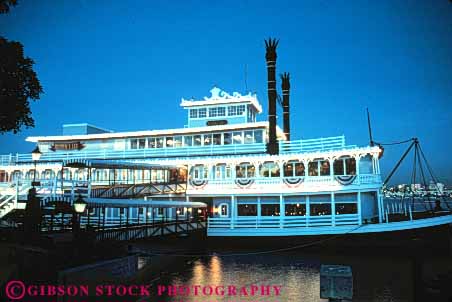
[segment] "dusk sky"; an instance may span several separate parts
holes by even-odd
[[[277,73],[291,72],[291,122],[293,139],[335,136],[344,134],[349,144],[368,145],[366,106],[372,114],[374,140],[381,142],[398,141],[417,136],[438,177],[446,183],[452,183],[452,74],[452,4],[449,0],[415,1],[189,1],[20,1],[7,15],[0,15],[0,36],[23,43],[26,55],[36,61],[35,68],[45,93],[31,106],[36,127],[17,134],[0,135],[0,154],[30,152],[35,146],[24,141],[27,136],[62,134],[62,124],[86,122],[116,131],[180,128],[186,124],[186,113],[179,105],[182,97],[200,99],[207,95],[214,84],[228,92],[255,91],[265,110],[258,120],[267,120],[266,69],[264,39],[270,37],[281,39],[277,51]],[[383,176],[387,175],[407,146],[387,147],[381,162]],[[397,182],[409,183],[412,164],[410,159],[394,177]]]

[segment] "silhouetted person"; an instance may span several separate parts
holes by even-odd
[[[443,210],[441,206],[441,203],[439,199],[436,199],[435,202],[435,206],[434,211],[441,211]]]
[[[26,206],[24,216],[24,224],[25,238],[30,239],[34,238],[39,234],[40,230],[41,216],[41,212],[40,199],[36,195],[36,188],[31,188],[28,193]]]

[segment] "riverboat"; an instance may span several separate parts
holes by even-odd
[[[88,203],[88,208],[81,216],[82,226],[100,223],[110,226],[176,219],[188,219],[194,216],[207,217],[207,235],[211,237],[302,236],[393,232],[442,226],[452,223],[452,216],[449,210],[421,216],[409,202],[385,203],[382,192],[383,183],[380,170],[381,145],[358,146],[346,143],[345,136],[292,140],[290,136],[289,74],[282,74],[283,129],[276,122],[276,41],[270,39],[266,44],[269,110],[267,121],[259,121],[258,116],[264,112],[256,94],[228,93],[215,86],[210,91],[211,95],[200,100],[182,99],[180,105],[187,113],[186,125],[174,129],[116,132],[85,123],[63,125],[62,135],[29,137],[25,140],[37,146],[38,160],[31,154],[12,154],[0,156],[0,218],[5,223],[11,223],[14,212],[26,208],[26,197],[31,187],[35,188],[43,206],[49,206],[54,200],[65,199],[71,204],[80,194]]]

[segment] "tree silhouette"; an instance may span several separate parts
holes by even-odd
[[[35,62],[31,59],[24,56],[23,46],[20,42],[10,41],[0,36],[0,135],[11,131],[15,133],[19,132],[24,125],[27,128],[34,127],[34,121],[31,114],[29,99],[35,100],[39,99],[43,90],[38,78],[32,67]],[[17,0],[0,0],[0,13],[8,13],[10,6],[16,5]]]
[[[0,0],[0,13],[8,13],[10,9],[10,6],[14,6],[17,5],[17,0]]]

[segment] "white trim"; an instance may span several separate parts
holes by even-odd
[[[260,121],[262,122],[247,123],[233,124],[210,126],[187,128],[182,128],[159,130],[149,130],[125,132],[102,133],[96,134],[72,135],[48,136],[37,136],[27,137],[25,141],[32,142],[42,142],[63,141],[86,140],[111,139],[114,138],[135,138],[153,136],[161,136],[182,134],[198,134],[199,132],[208,133],[222,131],[267,128],[268,130],[269,124],[267,121]],[[277,125],[277,133],[284,138],[284,134],[281,128]]]
[[[237,228],[233,230],[226,228],[207,228],[207,236],[253,236],[257,237],[264,236],[306,236],[344,234],[351,235],[356,234],[400,231],[438,226],[452,223],[452,215],[447,215],[445,216],[408,221],[384,223],[362,225],[360,226],[355,225],[347,226],[329,226],[286,228],[263,228],[256,230],[256,228]]]

